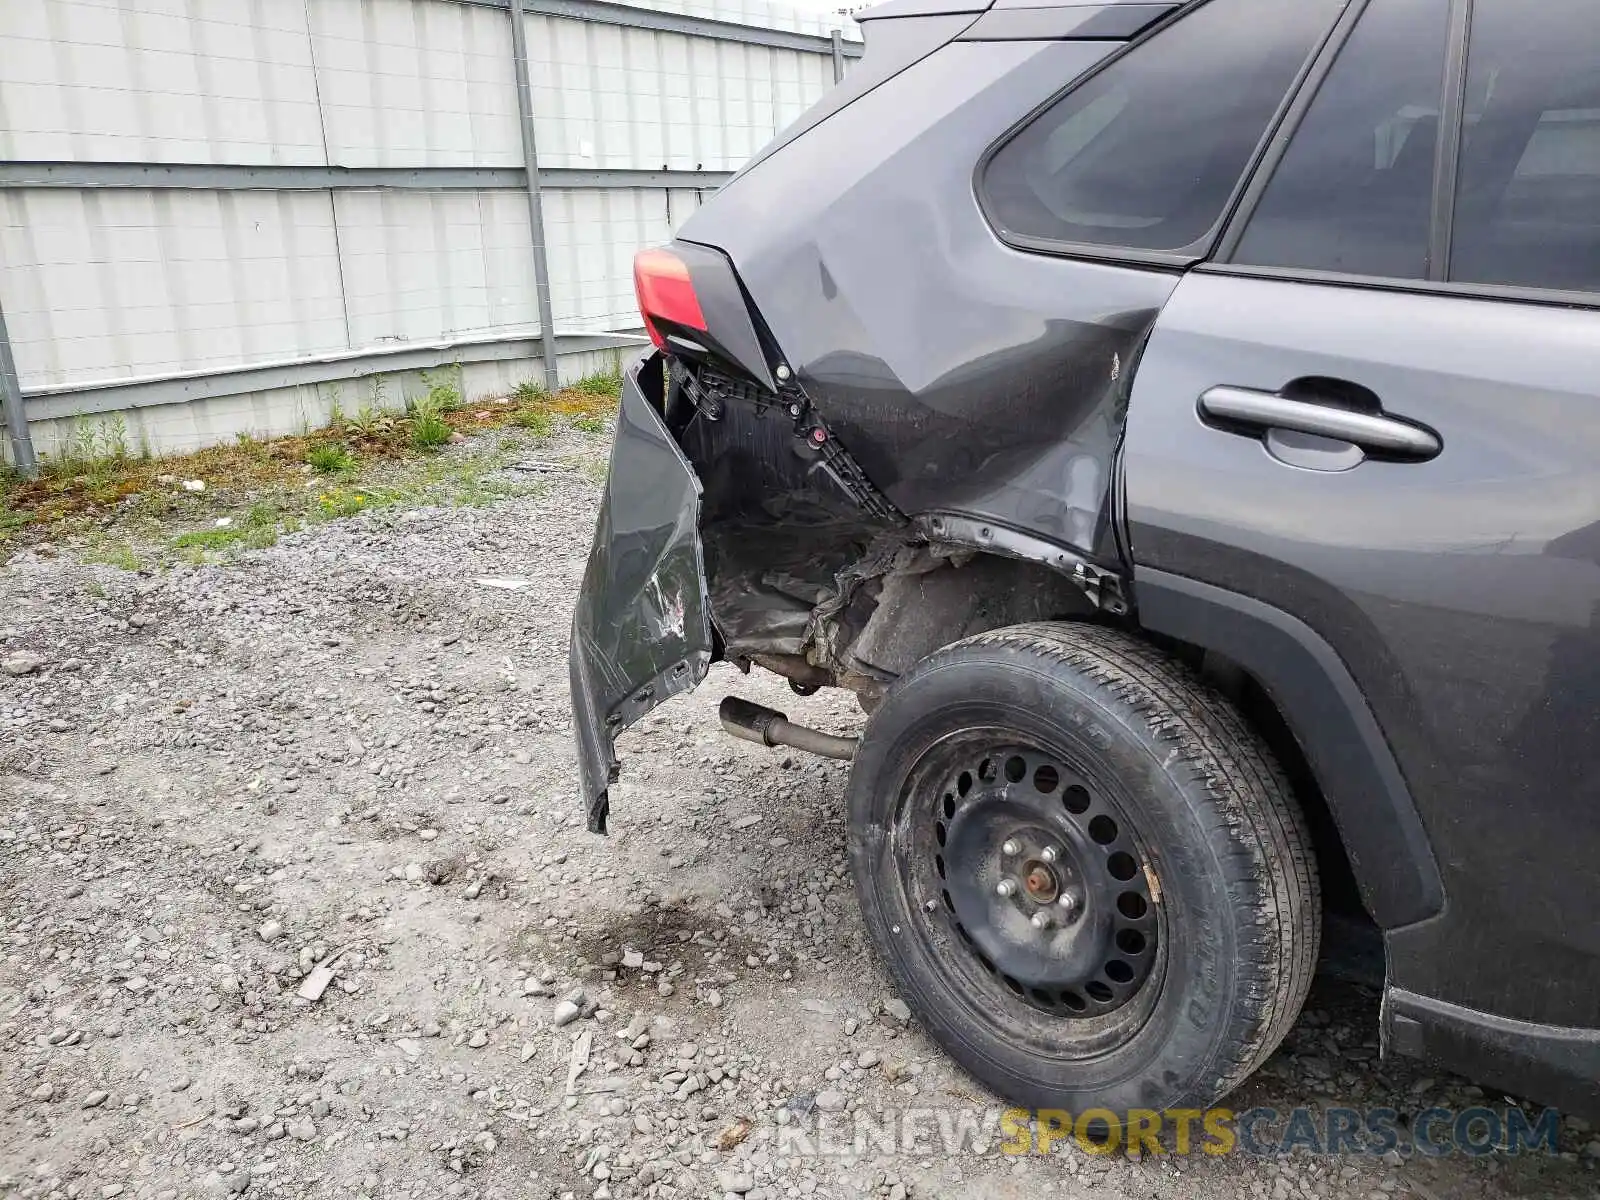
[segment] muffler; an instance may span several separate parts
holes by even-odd
[[[849,760],[855,756],[859,738],[834,735],[790,722],[785,714],[735,696],[725,697],[719,707],[719,718],[724,729],[734,736],[769,747],[786,746],[829,758]]]

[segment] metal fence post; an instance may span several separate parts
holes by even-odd
[[[559,388],[557,356],[537,151],[523,0],[510,0],[509,8],[512,25],[512,39],[521,139],[525,165],[536,296],[544,370],[544,381],[547,391],[554,392]]]
[[[0,405],[3,409],[11,446],[13,466],[26,477],[36,475],[38,465],[26,417],[25,404],[5,322],[3,309],[0,309]]]
[[[842,31],[836,27],[830,33],[834,83],[840,82],[844,76],[844,60],[842,40]]]

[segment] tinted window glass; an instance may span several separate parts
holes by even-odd
[[[1467,282],[1600,292],[1600,13],[1591,0],[1476,0],[1469,40],[1465,118],[1453,236],[1450,279]]]
[[[1449,0],[1376,0],[1364,14],[1317,92],[1251,218],[1233,260],[1244,263],[1407,278],[1426,277],[1434,166],[1447,39]]]
[[[1042,113],[996,154],[984,175],[983,190],[991,218],[1007,233],[1058,241],[1157,250],[1185,249],[1205,238],[1219,220],[1228,199],[1301,65],[1332,21],[1339,0],[1214,0],[1096,74]]]

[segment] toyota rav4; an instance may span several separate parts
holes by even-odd
[[[570,670],[589,825],[606,829],[619,732],[726,661],[786,675],[795,689],[849,688],[868,714],[859,740],[807,729],[740,699],[724,702],[723,723],[745,737],[851,759],[849,856],[869,935],[924,1027],[969,1071],[1009,1100],[1068,1109],[1203,1107],[1249,1076],[1294,1023],[1318,963],[1325,904],[1381,932],[1382,1045],[1569,1108],[1600,1108],[1600,605],[1600,30],[1589,0],[1135,0],[896,0],[864,14],[867,54],[851,74],[689,218],[672,244],[637,257],[637,295],[655,351],[627,372],[607,490],[575,619]]]

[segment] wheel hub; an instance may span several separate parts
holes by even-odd
[[[1057,759],[1030,749],[1010,748],[974,754],[945,778],[938,801],[936,869],[942,886],[943,911],[928,916],[948,922],[989,973],[1030,1005],[1061,1016],[1095,1016],[1120,1008],[1140,989],[1155,962],[1156,923],[1148,873],[1125,819]]]
[[[1054,902],[1061,893],[1061,885],[1055,874],[1045,862],[1033,860],[1024,865],[1023,885],[1029,899],[1040,904],[1049,904]]]

